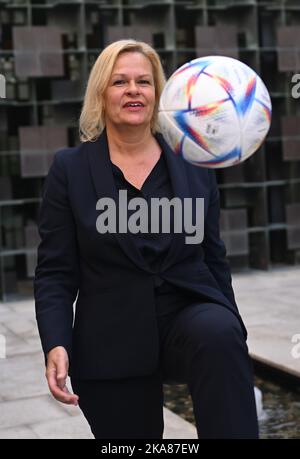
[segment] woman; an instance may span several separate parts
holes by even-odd
[[[121,40],[110,45],[100,54],[90,74],[80,120],[81,146],[57,151],[45,183],[39,225],[41,239],[35,278],[36,315],[47,367],[46,374],[50,390],[55,398],[64,403],[79,405],[89,423],[95,438],[163,438],[163,382],[175,381],[187,384],[191,394],[199,438],[257,438],[258,432],[251,365],[246,344],[246,331],[235,302],[224,246],[219,236],[219,209],[218,190],[214,175],[208,170],[192,166],[173,153],[158,132],[157,119],[158,103],[165,80],[159,57],[149,45],[131,40]],[[202,242],[188,244],[185,237],[187,230],[175,231],[177,220],[169,205],[174,196],[180,204],[187,198],[204,198],[204,237]],[[159,220],[159,230],[152,231],[150,206],[154,199],[165,198],[160,218],[169,210],[170,231],[163,231]],[[144,212],[134,216],[136,199],[145,203]],[[143,231],[135,230],[143,217],[150,217]],[[74,394],[68,392],[65,381],[69,373]],[[76,312],[73,325],[73,304],[77,297]],[[130,202],[124,211],[124,195]]]

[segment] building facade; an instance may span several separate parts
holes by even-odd
[[[300,92],[297,88],[300,75],[300,0],[93,0],[0,0],[0,74],[5,77],[5,90],[0,97],[0,301],[33,296],[32,283],[36,262],[36,250],[39,240],[37,221],[43,182],[57,149],[78,144],[78,122],[86,80],[92,65],[103,48],[112,41],[122,38],[136,38],[150,43],[159,51],[167,77],[183,63],[197,57],[215,54],[231,56],[241,60],[257,71],[264,81],[272,96],[273,118],[270,133],[260,150],[243,164],[216,171],[221,194],[221,229],[232,268],[238,270],[251,268],[266,269],[274,266],[300,263]]]

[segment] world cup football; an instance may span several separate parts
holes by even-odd
[[[181,155],[187,161],[196,166],[212,168],[224,168],[240,163],[250,157],[262,144],[270,128],[272,107],[269,93],[265,85],[257,73],[243,62],[229,57],[221,56],[209,56],[192,60],[175,71],[168,80],[161,95],[158,115],[160,128],[165,139],[176,154]]]

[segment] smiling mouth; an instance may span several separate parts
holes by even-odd
[[[129,102],[125,104],[124,107],[127,108],[142,108],[145,106],[140,102]]]

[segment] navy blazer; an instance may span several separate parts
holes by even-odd
[[[96,220],[99,215],[96,204],[100,197],[111,197],[118,203],[118,195],[110,165],[107,139],[105,129],[96,142],[84,142],[77,147],[64,149],[57,152],[44,184],[42,202],[39,213],[39,230],[41,242],[38,248],[38,261],[35,273],[34,290],[37,322],[45,356],[52,347],[60,345],[67,349],[70,361],[69,375],[84,379],[96,378],[101,379],[143,376],[156,370],[159,359],[159,346],[154,293],[154,278],[158,276],[174,285],[200,295],[198,300],[220,303],[238,317],[246,339],[247,333],[237,308],[231,284],[231,276],[224,245],[219,236],[219,194],[214,172],[208,169],[196,167],[188,163],[181,157],[175,155],[159,133],[156,137],[165,155],[175,196],[182,198],[204,197],[205,229],[203,242],[198,244],[185,244],[185,232],[175,234],[172,244],[159,272],[154,272],[148,267],[133,241],[132,233],[100,234],[96,228]],[[76,299],[74,323],[73,306]]]

